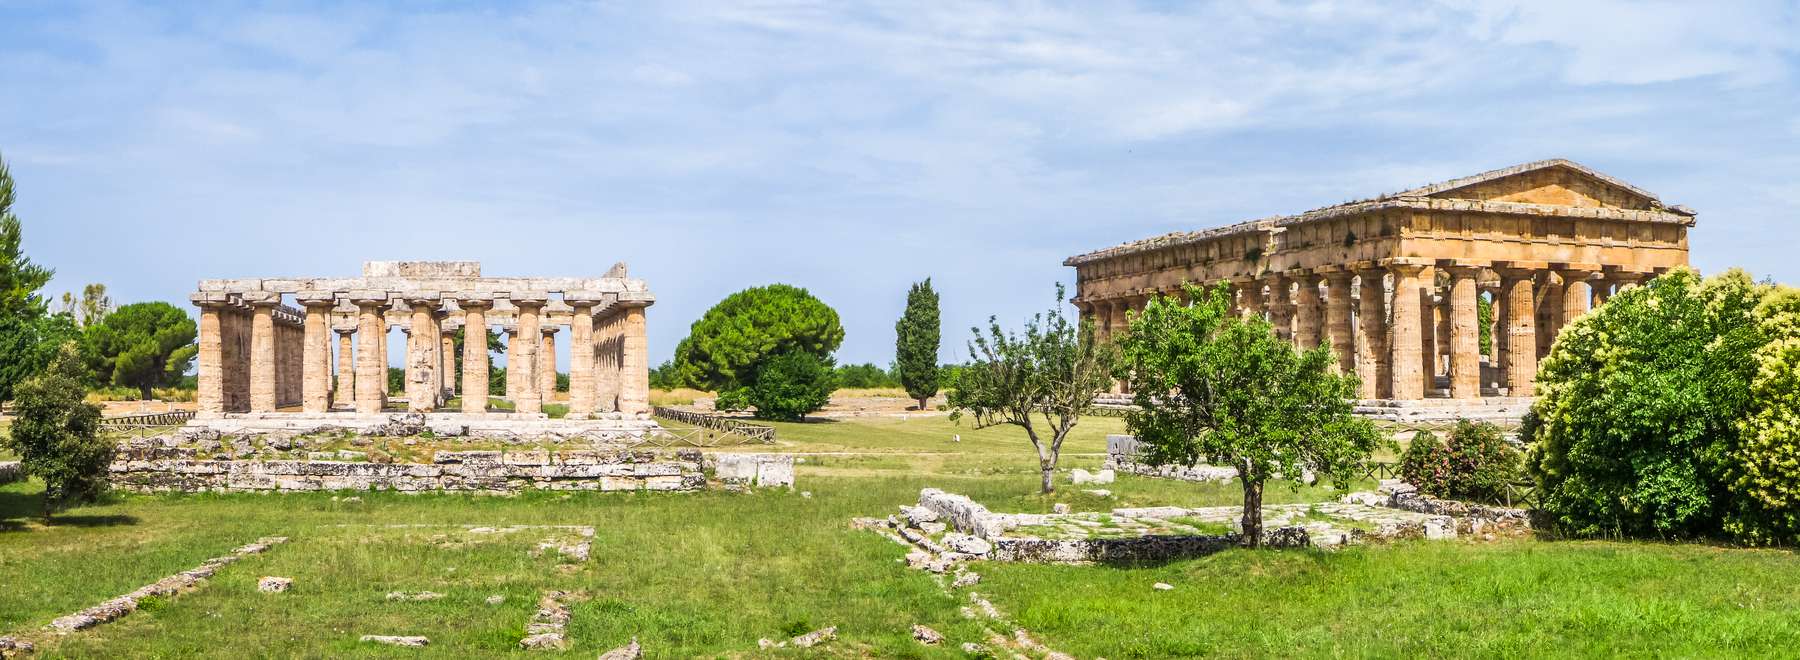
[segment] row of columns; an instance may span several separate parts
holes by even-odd
[[[1451,399],[1475,399],[1483,395],[1478,307],[1482,274],[1497,274],[1499,285],[1492,300],[1495,320],[1490,356],[1508,396],[1533,396],[1536,365],[1562,327],[1618,291],[1637,285],[1648,273],[1601,269],[1599,265],[1527,262],[1458,263],[1390,260],[1383,262],[1287,271],[1233,281],[1234,305],[1240,314],[1268,319],[1278,336],[1303,348],[1328,347],[1342,368],[1354,369],[1361,382],[1360,397],[1368,399],[1421,399],[1436,388],[1439,365],[1444,365]],[[1077,302],[1085,316],[1093,320],[1100,336],[1108,340],[1126,331],[1129,314],[1139,311],[1152,293]],[[1438,295],[1440,272],[1447,281]]]
[[[203,414],[233,411],[270,412],[297,404],[306,412],[323,413],[335,407],[376,414],[387,408],[387,311],[391,303],[386,296],[350,297],[356,308],[355,326],[337,329],[337,360],[333,365],[330,317],[336,301],[328,294],[297,294],[304,314],[280,305],[279,293],[195,297],[200,308],[197,405]],[[582,419],[601,413],[647,414],[649,393],[645,302],[610,303],[596,316],[599,300],[566,300],[572,307],[569,418]],[[432,412],[454,395],[457,364],[452,334],[458,325],[465,331],[465,350],[460,365],[464,385],[461,412],[486,413],[488,372],[488,313],[494,301],[479,297],[456,298],[461,319],[440,308],[442,299],[434,294],[404,297],[411,316],[406,330],[405,389],[409,412]],[[544,298],[514,296],[514,321],[508,327],[508,393],[518,413],[539,414],[555,390],[556,329],[543,324]]]

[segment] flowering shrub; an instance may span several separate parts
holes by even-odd
[[[1725,530],[1741,540],[1753,544],[1800,544],[1800,291],[1786,289],[1770,295],[1755,311],[1757,322],[1768,342],[1755,352],[1755,375],[1750,384],[1751,412],[1740,428],[1739,443],[1729,456],[1727,476],[1733,509],[1726,515]]]
[[[1447,445],[1428,431],[1419,431],[1402,456],[1399,470],[1403,478],[1426,494],[1445,498],[1484,501],[1497,501],[1504,495],[1506,486],[1517,478],[1522,454],[1505,441],[1499,428],[1490,423],[1459,420],[1451,432]]]

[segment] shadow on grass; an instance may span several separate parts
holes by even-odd
[[[40,494],[0,491],[0,532],[22,530],[28,521],[42,521],[42,499]],[[60,527],[96,527],[138,524],[139,520],[136,516],[121,514],[97,515],[53,515],[49,521],[43,523],[47,526]]]

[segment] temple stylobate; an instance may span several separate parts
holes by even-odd
[[[338,416],[376,416],[391,412],[429,413],[516,420],[545,419],[544,406],[556,391],[556,337],[563,335],[571,355],[567,420],[649,420],[645,309],[655,301],[642,280],[629,278],[622,263],[598,278],[483,277],[478,262],[366,262],[361,277],[203,280],[191,300],[200,308],[197,419],[274,419],[281,415],[303,416],[316,422]],[[506,338],[507,397],[514,410],[489,410],[487,337],[498,329]],[[388,371],[395,358],[404,369],[404,403],[389,400]],[[404,356],[388,356],[388,336],[396,329],[406,336]],[[455,335],[460,329],[469,347],[457,361]],[[459,371],[462,397],[456,410],[443,409],[458,393]]]
[[[1687,231],[1696,223],[1694,210],[1665,204],[1650,193],[1576,163],[1559,159],[1535,162],[1289,216],[1260,219],[1202,231],[1173,233],[1072,257],[1063,263],[1077,269],[1077,308],[1108,338],[1126,331],[1128,317],[1155,294],[1179,294],[1184,283],[1229,282],[1239,311],[1269,319],[1281,336],[1305,347],[1328,346],[1341,366],[1355,369],[1361,380],[1361,398],[1406,401],[1433,398],[1531,397],[1537,365],[1560,328],[1617,292],[1688,261]],[[1481,342],[1482,306],[1491,308],[1490,341]]]

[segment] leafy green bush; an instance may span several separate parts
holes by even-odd
[[[1771,294],[1754,312],[1767,341],[1755,354],[1756,375],[1750,384],[1751,412],[1741,426],[1739,443],[1729,456],[1726,479],[1732,505],[1724,523],[1727,531],[1743,541],[1754,544],[1800,544],[1800,291],[1785,289]]]
[[[840,387],[849,388],[888,388],[900,386],[899,380],[890,372],[871,363],[860,364],[842,365],[836,368],[837,383]]]
[[[826,362],[843,340],[844,332],[837,313],[804,289],[782,284],[745,289],[732,294],[709,310],[691,326],[689,335],[677,345],[673,362],[675,384],[722,393],[751,386],[762,362],[776,356],[805,351]]]
[[[1736,270],[1702,281],[1692,270],[1676,269],[1621,294],[1562,329],[1539,372],[1533,438],[1536,443],[1529,467],[1540,488],[1540,507],[1562,532],[1583,535],[1606,534],[1673,537],[1709,536],[1723,531],[1722,515],[1731,496],[1725,487],[1728,462],[1751,404],[1750,384],[1758,369],[1753,354],[1765,341],[1752,313],[1771,288]]]
[[[1418,430],[1401,456],[1399,468],[1402,479],[1427,494],[1440,497],[1448,497],[1450,492],[1451,470],[1450,455],[1443,442],[1429,430]]]
[[[836,389],[834,374],[830,363],[809,352],[797,351],[776,356],[765,361],[758,369],[753,386],[720,395],[718,406],[727,409],[740,409],[745,405],[754,407],[756,418],[763,419],[794,421],[803,420],[806,414],[823,408],[829,401],[831,393]]]
[[[54,510],[71,502],[93,501],[105,490],[109,466],[116,452],[114,443],[98,434],[101,413],[99,407],[84,401],[85,392],[81,384],[86,375],[78,348],[71,341],[63,347],[44,372],[19,384],[16,389],[16,418],[6,439],[7,449],[20,456],[23,472],[44,481],[43,514],[47,520]]]
[[[1452,430],[1445,450],[1449,469],[1449,482],[1446,496],[1450,498],[1483,501],[1497,501],[1504,495],[1506,486],[1518,479],[1522,453],[1506,442],[1499,428],[1491,423],[1459,420]]]

